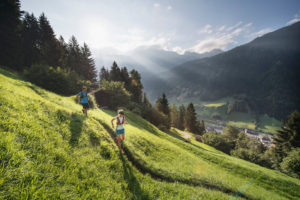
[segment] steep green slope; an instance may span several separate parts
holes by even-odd
[[[39,88],[0,68],[0,195],[0,199],[216,199],[228,199],[229,195],[221,192],[200,187],[194,187],[178,183],[171,183],[155,180],[149,176],[141,173],[127,161],[126,156],[121,156],[109,133],[99,122],[99,118],[90,116],[86,118],[80,113],[81,107],[75,103],[73,98],[62,97]],[[105,113],[97,110],[92,111],[100,116]]]
[[[300,181],[296,179],[287,176],[277,171],[264,168],[249,162],[232,157],[220,152],[184,142],[163,132],[152,126],[141,118],[132,114],[126,114],[130,124],[126,128],[127,132],[126,136],[127,138],[125,144],[127,151],[138,166],[142,166],[144,170],[161,178],[177,181],[193,185],[205,186],[227,192],[237,196],[242,195],[246,198],[253,199],[287,199],[300,198]],[[102,115],[102,120],[108,122],[106,116]],[[106,111],[107,114],[112,115],[111,111]]]
[[[251,163],[229,156],[210,147],[193,142],[189,144],[172,134],[164,133],[137,115],[126,111],[126,116],[129,123],[126,127],[126,136],[125,145],[126,155],[121,156],[111,136],[110,119],[115,115],[113,111],[93,109],[87,118],[80,113],[81,107],[75,103],[73,97],[62,97],[39,88],[0,68],[0,159],[0,199],[129,199],[228,199],[235,198],[258,199],[295,199],[300,198],[300,181],[273,170],[267,169]]]

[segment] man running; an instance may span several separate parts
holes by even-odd
[[[85,86],[83,86],[82,89],[82,91],[77,94],[78,103],[81,103],[83,107],[82,111],[87,117],[87,112],[89,108],[88,97],[87,87]],[[94,93],[99,91],[100,89],[92,91],[88,94],[94,94]]]
[[[123,141],[125,138],[124,139],[125,130],[123,124],[128,124],[126,120],[125,119],[124,111],[121,109],[119,110],[118,111],[118,115],[111,120],[113,130],[114,128],[114,120],[117,120],[116,130],[117,140],[117,144],[120,149],[123,154],[124,152],[124,151],[122,147]]]

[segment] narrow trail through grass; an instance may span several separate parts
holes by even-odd
[[[174,129],[167,133],[161,131],[151,124],[140,117],[130,112],[126,112],[126,117],[129,123],[126,127],[124,147],[125,155],[120,154],[114,140],[114,131],[109,124],[115,112],[107,110],[92,109],[87,117],[83,116],[80,105],[76,104],[73,97],[63,97],[42,89],[28,82],[24,81],[17,75],[4,70],[0,68],[0,186],[0,199],[125,199],[289,199],[300,199],[300,181],[279,172],[261,167],[252,163],[229,156],[209,146],[194,140],[193,135],[189,144]]]
[[[237,191],[227,190],[223,188],[214,186],[213,184],[197,182],[195,182],[192,180],[185,181],[183,180],[175,180],[153,172],[153,171],[146,168],[140,163],[136,160],[132,154],[129,149],[124,146],[124,154],[131,163],[134,166],[143,174],[148,174],[154,179],[158,181],[161,181],[171,183],[177,182],[188,185],[193,186],[197,186],[204,187],[210,190],[218,190],[222,192],[226,193],[230,195],[233,195],[233,197],[238,197],[236,196],[242,197],[245,199],[251,199],[242,193]],[[103,123],[99,120],[98,122],[105,128],[115,142],[116,147],[117,145],[116,140],[116,136],[112,128],[111,128],[106,124]],[[187,133],[185,134],[189,135],[190,137],[192,136]]]

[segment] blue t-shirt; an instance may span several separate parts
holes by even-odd
[[[81,99],[81,103],[88,103],[88,101],[87,92],[80,92],[77,94]]]

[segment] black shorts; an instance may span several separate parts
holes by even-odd
[[[87,103],[81,103],[83,107],[83,109],[89,109],[89,104]]]

